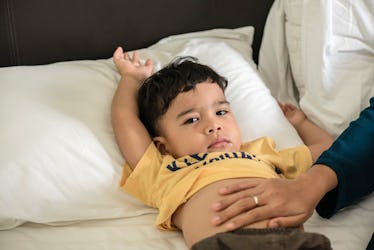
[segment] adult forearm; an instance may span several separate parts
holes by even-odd
[[[332,169],[325,165],[319,164],[320,165],[315,165],[296,179],[297,182],[303,183],[305,189],[308,189],[310,192],[311,199],[315,205],[323,198],[325,194],[333,189],[337,186],[338,182],[337,175]]]
[[[328,150],[323,153],[316,163],[327,165],[336,173],[338,180],[338,186],[327,194],[317,206],[317,210],[320,215],[324,217],[329,217],[342,208],[348,205],[362,197],[371,193],[374,189],[374,165],[373,161],[374,147],[374,98],[372,98],[370,106],[361,112],[360,116],[356,121],[352,122],[348,128],[342,133]]]

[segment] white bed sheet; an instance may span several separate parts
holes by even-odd
[[[323,234],[329,238],[334,250],[357,250],[361,249],[364,250],[368,244],[373,233],[374,225],[374,194],[369,195],[371,196],[366,197],[361,201],[348,207],[329,219],[325,219],[321,217],[315,212],[311,218],[305,223],[305,231],[312,232],[317,232]]]
[[[154,223],[157,214],[147,214],[135,217],[104,220],[93,220],[61,226],[47,226],[42,224],[30,223],[26,223],[14,229],[0,232],[0,250],[60,250],[71,249],[88,250],[103,249],[118,250],[122,249],[131,250],[136,250],[140,249],[145,250],[188,250],[180,232],[176,232],[162,231],[155,228]],[[305,224],[305,230],[309,232],[318,232],[325,235],[330,239],[333,249],[338,250],[356,250],[365,249],[371,236],[374,219],[371,215],[374,208],[369,200],[374,200],[374,194],[369,198],[348,208],[329,220],[323,219],[315,213]]]
[[[117,250],[121,249],[132,250],[140,249],[145,250],[171,250],[178,249],[183,250],[187,248],[180,233],[178,232],[160,231],[154,227],[155,214],[147,214],[138,217],[107,220],[98,220],[86,221],[63,226],[49,226],[33,223],[27,223],[12,230],[2,231],[0,234],[0,249],[5,250],[60,250],[73,249],[86,250],[104,249]]]

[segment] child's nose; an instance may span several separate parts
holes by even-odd
[[[222,124],[221,124],[217,122],[212,122],[206,127],[205,131],[207,135],[208,134],[214,133],[222,129]]]

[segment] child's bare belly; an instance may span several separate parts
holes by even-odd
[[[173,216],[173,223],[183,231],[184,238],[189,248],[195,243],[205,238],[220,232],[228,231],[222,226],[213,226],[211,221],[214,216],[212,208],[212,204],[222,198],[222,197],[218,195],[218,190],[223,187],[233,183],[242,181],[250,178],[235,178],[233,179],[227,179],[215,182],[206,186],[193,195],[187,202],[179,207]],[[245,227],[258,228],[266,228],[268,220],[264,221],[260,221]]]

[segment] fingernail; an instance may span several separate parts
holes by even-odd
[[[217,216],[213,218],[212,221],[213,224],[218,224],[220,222],[220,218],[221,217]]]
[[[212,206],[213,209],[220,209],[221,205],[218,201],[216,204],[215,202]]]
[[[269,224],[269,228],[279,228],[279,224],[276,222],[270,222]]]

